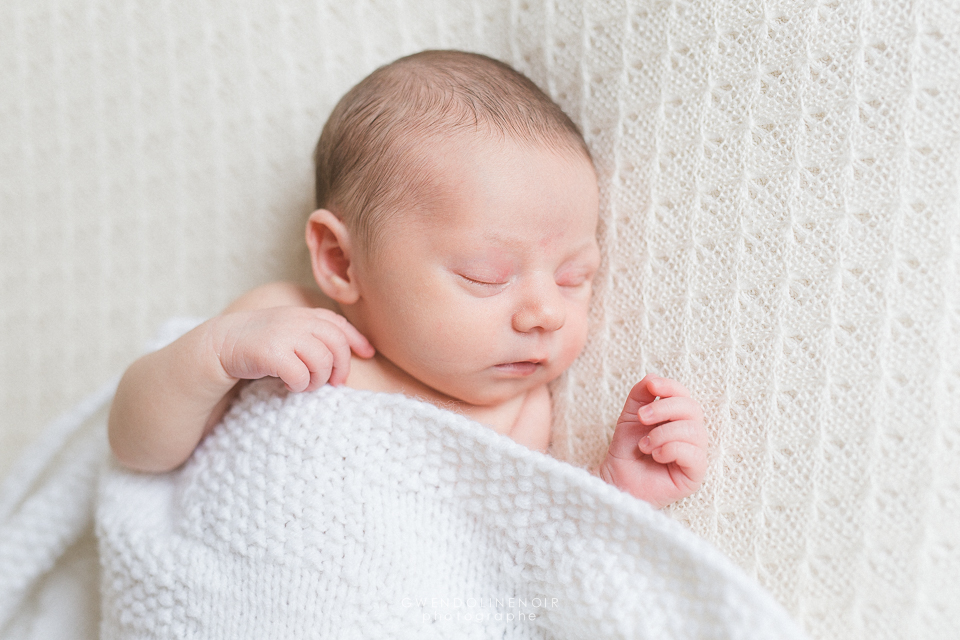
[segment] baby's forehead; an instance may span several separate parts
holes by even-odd
[[[388,217],[414,224],[425,233],[455,227],[469,227],[477,233],[488,237],[497,235],[496,230],[502,226],[518,227],[517,223],[531,217],[548,224],[552,223],[551,210],[564,211],[567,221],[584,219],[595,224],[597,216],[597,178],[591,159],[578,148],[511,140],[473,133],[434,140],[419,140],[416,152],[410,153],[399,170],[405,175],[401,183],[407,186],[402,194],[398,192]],[[487,208],[510,211],[510,217],[496,217]]]
[[[497,131],[474,129],[434,130],[427,135],[407,136],[394,147],[393,179],[380,185],[385,191],[381,206],[368,217],[368,232],[361,244],[377,254],[389,239],[393,225],[415,227],[418,233],[434,236],[469,227],[474,234],[493,235],[504,220],[487,218],[478,203],[510,193],[513,197],[490,206],[508,208],[527,193],[541,192],[544,201],[568,189],[571,182],[588,185],[587,189],[596,190],[596,176],[591,159],[579,146],[562,141],[536,142],[508,137]],[[582,213],[596,224],[596,208]],[[516,218],[526,218],[527,208],[514,209]]]
[[[533,142],[508,136],[491,128],[486,130],[479,124],[475,130],[467,131],[455,128],[433,131],[426,135],[411,135],[405,145],[407,151],[398,155],[398,168],[405,174],[409,184],[426,181],[426,187],[441,187],[454,190],[468,173],[484,172],[514,163],[526,164],[528,160],[547,154],[561,158],[596,179],[596,174],[592,159],[580,147],[563,140]]]

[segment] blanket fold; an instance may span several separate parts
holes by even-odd
[[[24,454],[0,488],[0,638],[52,637],[42,623],[37,627],[38,618],[50,611],[41,604],[44,599],[37,591],[67,551],[92,525],[99,473],[108,450],[106,434],[106,410],[117,384],[118,378],[114,378],[49,425],[42,435]],[[75,620],[69,628],[96,626],[95,613],[85,616],[82,624]],[[56,609],[68,612],[72,607],[61,602]],[[97,582],[95,573],[84,582]],[[35,626],[39,635],[33,635]]]
[[[307,394],[288,394],[273,380],[251,384],[184,468],[165,475],[142,475],[110,466],[101,478],[97,522],[102,568],[102,637],[239,638],[283,637],[442,638],[800,638],[803,634],[766,592],[711,546],[659,512],[580,469],[527,449],[467,418],[410,398],[327,386]]]

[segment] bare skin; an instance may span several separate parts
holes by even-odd
[[[589,161],[576,153],[534,148],[514,142],[469,139],[435,145],[433,160],[439,183],[452,185],[426,206],[427,214],[397,214],[383,221],[383,240],[373,250],[356,246],[350,232],[334,212],[321,209],[311,215],[306,234],[316,282],[343,315],[315,307],[318,296],[289,285],[273,284],[247,294],[221,314],[166,348],[137,361],[123,377],[110,417],[110,443],[121,463],[141,471],[164,471],[180,466],[221,416],[241,380],[272,376],[281,378],[292,391],[312,390],[325,383],[409,395],[461,413],[535,450],[546,450],[550,441],[551,404],[547,386],[567,369],[585,345],[592,279],[600,263],[595,236],[598,205],[596,179]],[[604,480],[659,507],[690,495],[701,483],[706,467],[707,438],[701,409],[678,382],[648,375],[631,390],[606,458],[595,472]]]
[[[348,375],[351,348],[367,358],[373,356],[373,347],[341,315],[317,307],[322,299],[316,293],[288,283],[275,283],[252,290],[230,305],[223,314],[207,321],[164,348],[140,358],[129,367],[120,382],[109,416],[109,439],[115,455],[124,465],[140,471],[161,472],[181,465],[220,418],[236,394],[241,381],[270,376],[281,377],[292,391],[313,390],[326,383],[341,384]]]

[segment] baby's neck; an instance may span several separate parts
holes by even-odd
[[[351,388],[390,393],[399,393],[431,403],[441,408],[462,414],[471,419],[491,427],[499,433],[513,437],[513,431],[522,415],[527,397],[531,392],[523,393],[496,405],[486,406],[472,405],[441,393],[414,378],[377,352],[373,358],[367,359],[353,357],[346,385]]]

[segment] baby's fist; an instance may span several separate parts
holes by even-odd
[[[704,426],[703,413],[698,403],[689,397],[689,392],[676,381],[649,374],[632,388],[620,417],[607,456],[597,472],[605,481],[659,508],[690,495],[700,487],[707,467],[707,434]]]
[[[351,351],[362,357],[372,357],[375,351],[365,337],[342,316],[326,309],[290,306],[227,313],[216,318],[214,328],[216,352],[223,373],[232,379],[257,379],[268,376],[280,378],[292,392],[312,391],[327,383],[338,385],[346,380],[350,366]]]

